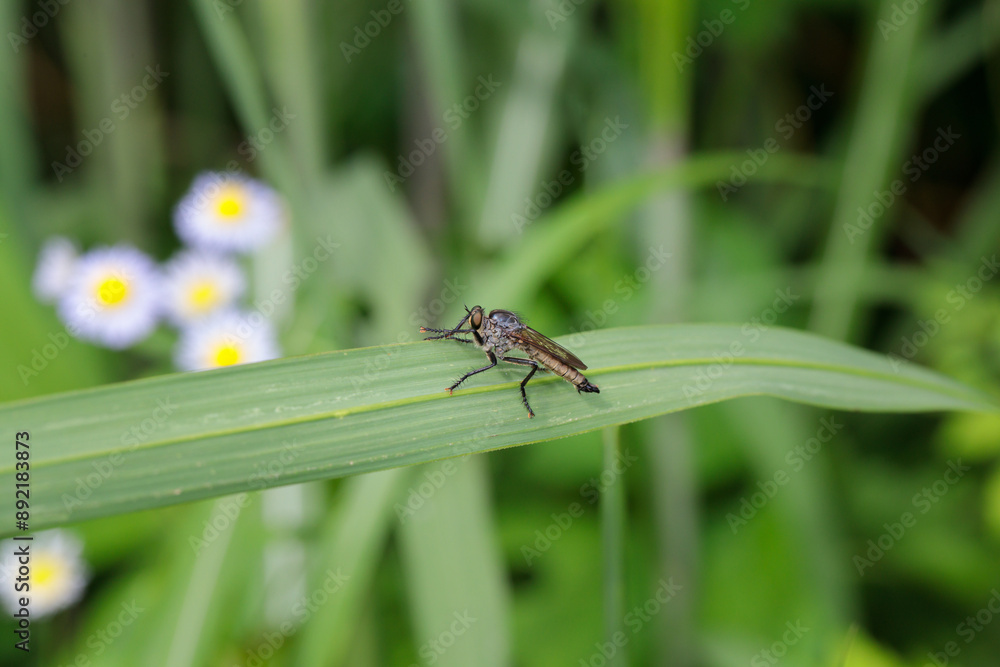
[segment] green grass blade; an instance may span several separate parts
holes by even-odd
[[[602,482],[600,507],[603,560],[604,641],[621,647],[609,660],[610,667],[622,667],[628,664],[627,646],[622,645],[618,638],[629,635],[625,631],[626,601],[625,562],[626,525],[627,518],[625,480],[617,473],[622,453],[619,428],[614,427],[603,430],[603,465],[602,478],[605,472],[615,475],[609,484]]]
[[[709,187],[728,178],[733,165],[745,160],[745,154],[733,152],[715,152],[687,158],[682,162],[651,173],[627,177],[572,196],[550,213],[523,226],[523,239],[500,256],[497,264],[503,268],[495,276],[473,281],[473,292],[492,290],[501,284],[505,295],[529,294],[556,268],[572,261],[586,244],[599,233],[620,224],[637,206],[653,196],[688,188]],[[829,163],[802,155],[773,155],[753,178],[755,184],[780,184],[821,189],[829,185],[831,172]]]
[[[357,476],[344,483],[339,494],[339,501],[326,522],[321,535],[320,561],[315,565],[309,586],[311,591],[318,590],[337,575],[346,575],[346,579],[328,601],[317,609],[310,622],[303,625],[293,664],[309,667],[314,665],[333,666],[346,664],[348,652],[354,643],[352,639],[359,631],[362,609],[388,538],[393,504],[404,491],[410,470],[392,470],[379,474]]]
[[[453,397],[443,390],[457,375],[482,363],[482,354],[473,348],[442,341],[373,347],[293,358],[202,373],[175,374],[1,405],[0,424],[3,433],[30,432],[32,500],[31,529],[284,484],[351,475],[567,436],[739,396],[768,395],[830,408],[871,411],[997,410],[984,396],[931,371],[801,332],[773,328],[763,332],[748,325],[659,325],[605,330],[575,335],[562,341],[591,364],[586,376],[602,388],[600,394],[580,395],[556,376],[542,376],[529,385],[529,397],[538,417],[528,420],[516,388],[524,372],[516,366],[474,376]],[[294,454],[281,470],[269,471],[259,465],[287,451]],[[14,488],[14,458],[9,457],[0,469],[0,482]]]
[[[427,484],[435,473],[447,480],[432,492],[420,496],[421,507],[402,517],[398,533],[401,556],[409,592],[411,616],[418,656],[425,662],[443,667],[506,667],[512,663],[508,625],[510,605],[506,571],[502,564],[499,546],[496,542],[489,489],[487,462],[483,457],[468,457],[423,471],[416,478],[415,489]]]
[[[904,25],[894,39],[887,40],[872,26],[870,49],[856,115],[848,144],[816,294],[810,327],[818,332],[839,339],[846,339],[852,331],[860,290],[859,277],[863,272],[872,250],[878,247],[891,219],[889,215],[876,219],[867,230],[859,226],[858,209],[869,207],[875,193],[898,177],[905,160],[903,156],[904,141],[916,121],[915,107],[911,105],[914,55],[920,53],[927,11],[920,13]],[[891,0],[883,0],[878,5],[878,15],[887,16],[893,10]]]

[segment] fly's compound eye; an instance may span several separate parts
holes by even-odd
[[[477,329],[481,327],[483,316],[483,311],[477,307],[472,312],[470,318],[470,322],[473,328]]]

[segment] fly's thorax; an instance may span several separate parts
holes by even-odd
[[[502,328],[490,319],[484,319],[481,331],[481,335],[483,339],[483,349],[489,351],[493,351],[501,356],[507,352],[513,347],[510,339],[505,334]]]
[[[510,311],[500,309],[496,309],[490,312],[488,319],[497,326],[509,330],[513,330],[521,327],[522,325],[517,315]]]

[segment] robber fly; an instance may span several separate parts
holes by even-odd
[[[428,337],[424,340],[447,339],[474,344],[485,352],[491,363],[486,366],[466,373],[447,389],[450,394],[468,377],[497,366],[497,359],[511,363],[532,367],[520,384],[522,401],[530,417],[535,417],[526,397],[525,385],[539,369],[548,370],[560,376],[577,387],[578,392],[600,393],[598,387],[589,382],[580,371],[588,367],[572,353],[547,337],[522,323],[515,313],[505,310],[492,310],[487,317],[483,308],[477,305],[471,311],[466,307],[466,314],[455,328],[449,330],[421,327],[419,331],[441,334]],[[510,352],[515,350],[528,354],[528,359],[506,356]],[[472,339],[457,337],[458,334],[472,334]],[[467,321],[470,328],[462,329]]]

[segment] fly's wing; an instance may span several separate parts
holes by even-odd
[[[570,367],[580,370],[586,370],[587,366],[575,355],[554,341],[530,327],[522,325],[518,330],[510,333],[510,337],[522,344],[538,348],[546,352]]]

